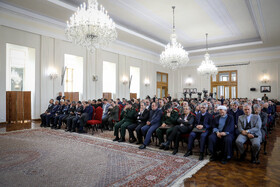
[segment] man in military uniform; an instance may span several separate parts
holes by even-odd
[[[44,113],[40,115],[41,120],[41,124],[40,127],[45,127],[46,125],[46,117],[49,113],[50,114],[51,111],[54,106],[53,102],[55,101],[52,99],[50,99],[49,104],[47,109]]]
[[[114,132],[114,136],[116,136],[116,138],[112,141],[125,142],[125,138],[126,128],[130,125],[134,123],[135,123],[137,115],[137,114],[136,110],[132,107],[132,102],[128,100],[121,114],[121,116],[122,120],[118,122],[115,126]],[[120,130],[121,138],[119,138],[119,129],[122,129]]]
[[[162,120],[162,124],[156,131],[157,136],[159,140],[160,148],[160,149],[164,149],[166,147],[161,145],[164,141],[164,133],[166,130],[166,136],[167,136],[172,132],[173,128],[177,123],[177,118],[178,120],[179,115],[178,111],[176,109],[172,109],[172,106],[169,104],[167,104],[166,107],[167,110],[164,113]]]

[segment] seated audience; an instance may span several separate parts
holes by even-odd
[[[57,128],[57,124],[62,114],[63,116],[63,110],[65,107],[66,106],[64,100],[60,100],[60,104],[57,111],[56,112],[52,119],[53,123],[52,121],[52,125],[51,127],[52,129],[56,129]]]
[[[145,125],[149,117],[149,111],[146,106],[146,104],[145,102],[141,102],[140,106],[140,110],[137,115],[137,119],[136,123],[129,125],[127,128],[129,132],[129,141],[130,143],[134,143],[136,140],[135,136],[134,135],[133,131],[136,130],[137,138],[137,144],[141,144],[143,143],[142,136],[141,128]]]
[[[70,132],[76,132],[76,127],[77,129],[79,122],[80,124],[80,119],[82,115],[83,111],[84,113],[84,108],[81,102],[82,101],[78,101],[77,103],[76,110],[74,118],[72,118],[72,122],[70,120],[70,125],[72,124],[72,129],[71,127],[72,131]],[[68,123],[67,124],[68,126]]]
[[[164,141],[164,134],[165,132],[167,137],[172,131],[175,125],[177,125],[177,120],[179,116],[179,112],[176,110],[171,108],[173,107],[169,104],[167,104],[166,107],[167,110],[164,113],[162,119],[162,124],[156,131],[157,139],[158,137],[159,141],[160,149],[169,148],[169,147],[161,145]]]
[[[115,139],[113,139],[113,141],[124,142],[125,142],[125,138],[126,128],[130,125],[134,123],[135,123],[136,119],[137,112],[136,111],[132,106],[132,102],[131,101],[127,101],[125,106],[121,114],[121,118],[123,119],[116,124],[115,125],[114,133]],[[119,130],[120,128],[120,132],[121,138],[119,138]]]
[[[66,122],[66,130],[64,131],[72,131],[72,119],[75,118],[76,114],[75,115],[76,109],[76,102],[74,101],[72,101],[71,106],[68,111],[68,115],[63,118],[63,121]]]
[[[108,110],[108,121],[109,122],[105,123],[105,129],[109,129],[109,131],[112,131],[113,129],[114,122],[118,122],[119,120],[119,110],[120,110],[118,105],[117,105],[115,101],[113,101],[110,103],[111,105]],[[106,126],[107,124],[107,128]]]
[[[190,134],[188,142],[188,150],[186,154],[184,156],[188,157],[188,156],[192,155],[192,150],[194,142],[194,141],[196,138],[200,138],[200,153],[199,160],[203,160],[204,158],[204,151],[207,138],[208,135],[211,127],[212,125],[212,119],[213,119],[212,115],[207,112],[208,106],[206,103],[202,103],[200,107],[201,111],[201,113],[198,113],[196,116],[196,120],[195,127],[191,133]]]
[[[86,101],[84,106],[82,107],[84,107],[83,112],[81,115],[80,120],[79,128],[78,132],[81,133],[85,133],[84,128],[85,126],[86,128],[86,123],[87,121],[92,119],[93,113],[93,106],[91,106],[89,102]]]
[[[240,132],[240,133],[236,140],[236,144],[238,149],[241,155],[240,158],[241,161],[245,160],[246,154],[243,144],[249,139],[252,145],[252,163],[260,163],[257,159],[257,155],[260,149],[260,145],[262,137],[261,130],[262,121],[259,115],[253,115],[252,113],[251,106],[247,104],[244,104],[243,109],[245,114],[239,117],[238,122],[238,128]]]
[[[55,101],[52,99],[50,99],[49,104],[47,109],[44,113],[40,115],[41,120],[41,124],[40,127],[46,127],[46,117],[48,114],[49,116],[54,106],[53,102]]]
[[[191,114],[191,109],[189,106],[185,106],[184,108],[184,112],[177,120],[178,125],[175,126],[170,134],[167,138],[167,141],[161,145],[166,149],[169,149],[165,147],[169,147],[170,143],[173,141],[175,141],[174,149],[172,154],[175,155],[178,151],[180,136],[183,134],[187,134],[191,132],[193,128],[193,125],[195,120],[195,116]]]
[[[266,124],[267,126],[267,120],[268,118],[266,113],[261,111],[261,106],[257,104],[256,104],[253,106],[254,110],[254,114],[259,115],[261,118],[262,123],[261,128],[262,138],[262,142],[266,141],[265,140],[265,137],[268,133],[267,128]]]
[[[52,109],[48,115],[47,113],[45,120],[46,118],[46,126],[44,127],[50,127],[51,120],[52,120],[56,113],[60,105],[59,106],[59,102],[60,101],[56,100],[54,105]]]
[[[152,110],[150,110],[149,118],[146,124],[146,125],[141,128],[142,132],[142,133],[145,137],[143,144],[138,148],[141,149],[145,149],[149,144],[150,143],[153,132],[161,125],[162,112],[158,107],[158,103],[154,102],[152,104]]]
[[[69,115],[69,111],[71,104],[70,105],[70,100],[66,100],[65,105],[65,106],[62,111],[62,114],[59,116],[58,121],[58,127],[57,124],[56,120],[54,123],[55,123],[54,126],[55,128],[60,129],[62,125],[63,119],[65,122],[66,117]]]
[[[235,137],[237,137],[240,133],[238,129],[238,120],[239,116],[244,115],[244,114],[243,110],[240,110],[239,108],[239,104],[236,100],[235,103],[234,101],[232,107],[229,111],[228,109],[228,114],[233,116],[234,120],[235,130]]]
[[[213,132],[209,137],[208,148],[211,155],[210,160],[211,161],[213,161],[217,159],[217,150],[221,150],[222,163],[225,164],[232,158],[233,154],[232,148],[232,144],[234,139],[234,118],[230,115],[227,114],[227,107],[225,106],[219,106],[218,109],[219,111],[219,115],[214,118],[213,125]]]

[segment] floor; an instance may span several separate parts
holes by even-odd
[[[261,150],[260,159],[261,164],[257,165],[249,163],[250,158],[250,154],[247,154],[247,158],[245,162],[240,162],[234,157],[228,164],[224,165],[219,162],[210,162],[189,179],[185,180],[184,186],[280,186],[280,120],[278,121],[275,128],[270,135],[268,139],[267,150],[267,155],[263,155],[263,149]],[[33,128],[39,128],[39,122],[34,122],[28,125],[0,125],[0,132],[12,131]],[[107,138],[111,140],[113,132],[109,131],[102,133],[99,131],[94,134],[94,136],[102,137]],[[184,147],[179,149],[179,154],[185,153],[186,145]],[[194,154],[196,154],[197,150],[194,150]],[[152,147],[156,147],[154,144]],[[204,158],[208,159],[209,157]]]

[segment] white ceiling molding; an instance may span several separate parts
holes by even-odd
[[[219,50],[224,49],[232,48],[241,47],[255,45],[263,44],[264,43],[260,40],[258,39],[254,39],[257,41],[248,42],[238,41],[241,43],[233,44],[224,44],[220,46],[214,47],[209,47],[208,50],[211,51]],[[205,47],[200,49],[188,50],[189,54],[190,53],[205,52]],[[246,41],[248,40],[243,40]]]
[[[196,0],[196,1],[208,14],[224,31],[226,33],[228,33],[224,36],[220,36],[223,38],[227,37],[240,35],[240,31],[239,30],[232,19],[226,8],[221,0]]]
[[[264,21],[263,15],[262,13],[261,4],[260,0],[253,0],[255,1],[249,0],[245,0],[248,10],[253,21],[254,26],[257,32],[262,39],[262,40],[266,40],[267,37],[266,32]],[[255,8],[253,7],[257,7],[257,11]]]
[[[117,29],[119,29],[133,35],[148,41],[152,43],[156,44],[163,47],[165,46],[164,44],[157,41],[153,39],[136,32],[124,27],[117,24],[116,25]],[[57,5],[70,10],[72,11],[76,11],[78,9],[76,8],[75,7],[58,0],[47,0],[50,2]],[[65,26],[66,28],[66,23]]]
[[[257,49],[241,50],[237,51],[227,52],[211,54],[211,57],[220,57],[234,55],[250,54],[254,53],[267,52],[280,51],[280,46],[276,46],[276,47],[259,48]],[[195,55],[197,56],[192,56],[191,58],[192,60],[197,59],[203,59],[204,55]]]
[[[21,16],[24,15],[24,16],[29,18],[33,20],[40,21],[45,23],[52,24],[56,26],[61,28],[65,28],[66,27],[66,23],[61,22],[51,18],[34,13],[31,12],[23,9],[12,6],[2,2],[0,2],[0,8],[1,10],[5,10],[9,12],[13,12],[13,13]]]

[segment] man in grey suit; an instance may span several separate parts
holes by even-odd
[[[244,103],[243,108],[245,115],[239,116],[238,123],[238,128],[241,134],[237,137],[236,142],[237,147],[241,155],[240,159],[241,161],[245,159],[246,155],[243,144],[249,139],[251,141],[252,145],[252,163],[260,164],[259,163],[257,159],[257,155],[260,149],[260,145],[262,137],[261,129],[262,123],[260,116],[252,114],[252,109],[250,105]]]

